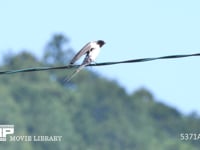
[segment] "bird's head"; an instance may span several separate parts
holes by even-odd
[[[101,48],[105,43],[103,40],[98,40],[97,43]]]

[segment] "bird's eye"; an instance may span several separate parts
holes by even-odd
[[[91,48],[90,51],[91,51],[95,48]]]

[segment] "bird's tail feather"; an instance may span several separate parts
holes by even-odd
[[[64,80],[64,82],[68,82],[80,71],[88,64],[84,64],[82,65],[77,69],[68,77],[67,76]]]

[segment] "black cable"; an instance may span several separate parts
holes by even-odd
[[[126,63],[133,63],[144,62],[156,60],[163,59],[171,59],[182,58],[187,57],[200,56],[200,53],[196,53],[196,54],[174,55],[165,56],[159,57],[146,58],[136,59],[121,61],[113,62],[106,62],[94,64],[86,65],[89,66],[99,66],[112,65]],[[67,66],[50,67],[40,67],[28,68],[16,70],[14,70],[0,71],[0,75],[7,74],[11,74],[23,72],[27,72],[40,71],[50,70],[63,69],[67,69],[76,68],[80,66],[81,65],[69,65]]]

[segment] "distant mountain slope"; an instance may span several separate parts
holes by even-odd
[[[63,84],[62,80],[69,71],[65,70],[55,70],[57,71],[34,72],[0,76],[0,124],[15,124],[15,135],[58,135],[62,136],[62,142],[10,142],[0,144],[0,149],[12,149],[41,150],[46,149],[50,150],[59,149],[82,149],[105,150],[115,149],[116,150],[153,150],[157,149],[162,150],[198,150],[200,146],[200,140],[181,141],[180,133],[199,133],[200,129],[200,119],[196,116],[185,116],[175,109],[156,101],[151,93],[145,89],[140,89],[129,96],[125,90],[114,81],[110,81],[90,71],[85,70],[75,77],[70,84]],[[22,53],[11,57],[1,68],[1,70],[36,66],[40,66],[44,65],[42,61],[37,60],[34,56],[26,52]]]

